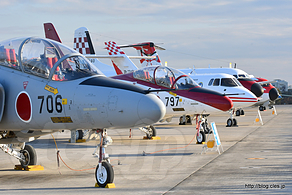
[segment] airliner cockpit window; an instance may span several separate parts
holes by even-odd
[[[233,87],[238,86],[236,82],[231,78],[222,78],[221,81],[221,86],[229,87]]]

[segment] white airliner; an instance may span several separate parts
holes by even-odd
[[[276,88],[270,84],[271,82],[266,79],[261,78],[257,78],[252,75],[250,75],[244,71],[240,69],[234,68],[198,68],[193,70],[189,69],[189,70],[198,74],[203,74],[211,72],[212,73],[224,73],[232,75],[237,78],[239,82],[251,91],[258,97],[260,97],[258,102],[253,105],[254,106],[259,106],[259,110],[261,111],[265,110],[265,107],[271,103],[272,103],[277,99],[281,97],[278,92]],[[258,86],[256,86],[260,84],[262,86],[263,90],[263,94],[261,96],[260,89]]]

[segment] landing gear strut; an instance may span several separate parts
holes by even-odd
[[[151,126],[143,127],[142,127],[138,129],[145,133],[148,139],[152,139],[151,138],[156,136],[156,130],[154,126],[153,125],[149,125]]]
[[[16,146],[21,148],[22,149],[18,150],[11,147],[16,145],[12,144],[0,144],[0,147],[4,152],[9,154],[9,155],[14,157],[18,159],[19,160],[22,167],[22,168],[26,168],[29,165],[36,165],[37,161],[37,155],[35,149],[30,145],[25,145],[25,143],[21,143]]]
[[[99,154],[99,162],[96,168],[95,175],[96,181],[98,186],[101,187],[106,187],[107,184],[112,183],[113,183],[114,177],[114,171],[110,163],[109,157],[107,153],[106,155],[105,148],[107,145],[111,143],[111,139],[108,135],[107,137],[106,131],[105,129],[101,129],[100,131],[99,129],[100,135]]]
[[[196,135],[197,143],[199,144],[203,144],[201,143],[205,142],[206,138],[206,134],[212,133],[210,128],[209,128],[207,120],[205,115],[197,115],[196,118],[196,123],[197,137]]]

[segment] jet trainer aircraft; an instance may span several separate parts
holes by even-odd
[[[70,48],[52,40],[32,37],[23,37],[0,42],[0,148],[5,152],[18,159],[23,167],[37,164],[37,156],[33,147],[24,143],[36,140],[40,136],[63,130],[93,129],[99,131],[101,139],[99,160],[95,174],[97,184],[104,188],[108,183],[112,183],[114,175],[113,170],[104,152],[104,133],[106,128],[125,128],[138,127],[152,124],[160,120],[165,115],[165,106],[155,95],[140,87],[106,77],[81,54]]]

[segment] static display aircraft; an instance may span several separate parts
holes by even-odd
[[[265,106],[271,104],[278,98],[280,98],[280,96],[278,92],[275,87],[270,84],[271,82],[266,79],[260,78],[256,78],[252,75],[247,74],[246,72],[240,69],[234,68],[197,68],[199,69],[194,69],[195,72],[199,74],[208,72],[217,73],[224,73],[232,75],[236,77],[242,84],[243,85],[257,95],[257,97],[260,97],[259,101],[253,106],[259,106],[259,110],[261,111],[265,110]],[[258,87],[255,87],[255,84],[259,85],[259,83],[262,87],[264,93],[260,96],[259,89]],[[252,82],[256,82],[254,84],[250,85]],[[250,86],[251,87],[246,87],[246,85]]]
[[[194,114],[205,115],[215,112],[231,110],[232,106],[232,101],[227,97],[222,94],[201,88],[191,79],[188,76],[177,70],[165,67],[157,67],[156,69],[142,70],[136,74],[126,74],[112,77],[113,78],[126,81],[143,87],[166,90],[171,92],[166,92],[157,91],[156,94],[166,105],[166,114],[163,120],[170,121],[174,115],[175,116],[189,113],[189,121]],[[87,54],[94,54],[89,33],[88,29],[84,27],[77,29],[74,34],[74,48],[80,52]],[[127,66],[128,62],[132,63],[130,59],[117,47],[115,43],[112,45],[106,47],[112,49],[110,53],[110,58],[117,63],[121,63],[125,66]],[[144,131],[148,137],[156,135],[155,128],[151,126],[144,128],[140,128],[140,130]],[[201,144],[205,139],[205,132],[198,129],[197,140]],[[148,76],[153,78],[152,81],[140,74],[142,72],[147,72]],[[115,71],[119,74],[123,74],[118,67],[114,62]],[[98,56],[86,55],[89,57],[100,57]],[[170,91],[176,89],[175,94]],[[94,64],[99,68],[99,63]],[[122,55],[115,55],[120,54]]]
[[[229,111],[233,106],[232,100],[226,96],[224,94],[209,90],[201,87],[187,75],[175,69],[164,66],[150,66],[140,69],[137,68],[128,73],[121,73],[124,71],[117,71],[118,75],[111,78],[113,78],[129,82],[144,87],[152,89],[167,89],[169,90],[174,89],[177,91],[168,93],[164,92],[157,92],[157,96],[166,104],[166,111],[165,120],[170,121],[175,116],[189,115],[190,118],[196,115],[210,115],[208,114],[224,111]],[[105,44],[110,56],[121,56],[124,58],[112,58],[113,64],[119,69],[122,65],[135,66],[122,50],[117,46],[115,42],[107,42]],[[200,144],[205,141],[205,131],[199,131],[199,136],[197,136],[197,140]]]
[[[137,86],[106,77],[81,54],[70,48],[52,40],[32,37],[24,37],[0,42],[0,138],[0,148],[5,152],[18,159],[23,167],[36,164],[37,156],[33,147],[25,144],[44,135],[63,130],[93,129],[99,131],[101,139],[99,160],[95,174],[96,180],[99,186],[104,187],[113,181],[114,173],[104,152],[104,144],[106,140],[104,136],[105,129],[112,128],[125,128],[138,127],[152,124],[160,120],[165,114],[165,106],[155,95],[144,89]]]
[[[135,84],[136,85],[144,86],[154,88],[161,88],[165,87],[169,89],[174,88],[178,89],[182,86],[177,83],[190,83],[190,86],[185,85],[183,93],[181,91],[177,91],[174,93],[158,92],[157,94],[165,104],[167,111],[164,120],[169,121],[175,116],[180,116],[180,125],[191,121],[192,117],[195,115],[205,116],[218,111],[226,111],[230,109],[229,105],[224,108],[217,106],[221,100],[227,97],[218,96],[219,94],[215,92],[200,88],[198,88],[197,84],[186,75],[179,71],[168,67],[157,67],[139,70],[123,51],[113,42],[107,42],[106,47],[111,58],[114,69],[118,75],[111,78],[126,80]],[[91,40],[89,32],[85,27],[77,29],[74,34],[74,45],[76,49],[87,54],[95,54],[89,51],[94,51],[92,44],[90,44]],[[202,143],[205,139],[205,132],[209,132],[206,130],[207,120],[202,119],[206,122],[202,124],[206,131],[198,131],[197,142]],[[154,61],[159,60],[158,54],[154,59],[141,59],[141,62],[145,62],[145,60],[154,62]],[[143,72],[153,79],[152,81],[142,75],[136,76]],[[164,84],[158,81],[165,79]],[[192,89],[191,93],[185,91]],[[151,63],[151,67],[155,65],[155,63]],[[172,86],[172,82],[176,82],[176,84]],[[82,46],[88,47],[90,48],[82,48]],[[151,131],[155,131],[154,126]],[[94,56],[87,55],[89,58]],[[168,80],[169,76],[172,80]],[[99,67],[99,64],[95,64]]]
[[[234,108],[230,113],[230,117],[227,121],[227,127],[235,126],[237,125],[237,121],[233,116],[235,110],[236,116],[244,115],[244,112],[242,108],[248,107],[253,105],[258,102],[257,97],[250,91],[241,85],[236,78],[231,75],[227,74],[219,74],[221,73],[213,74],[208,73],[204,74],[194,74],[194,72],[190,73],[189,69],[182,71],[189,75],[192,79],[196,81],[201,87],[219,92],[224,94],[228,94],[229,98],[233,101]],[[154,59],[142,59],[140,60],[142,67],[157,65],[162,65],[159,57],[155,49],[165,50],[159,46],[158,46],[151,42],[140,43],[136,44],[121,46],[122,48],[131,47],[135,48],[138,52],[138,55],[145,56],[154,56]],[[134,65],[125,66],[124,63],[120,63],[121,65],[122,71],[126,72],[130,72],[138,68]],[[246,81],[245,83],[246,85],[250,82],[250,86],[252,86],[253,91],[260,94],[260,86],[253,81]]]

